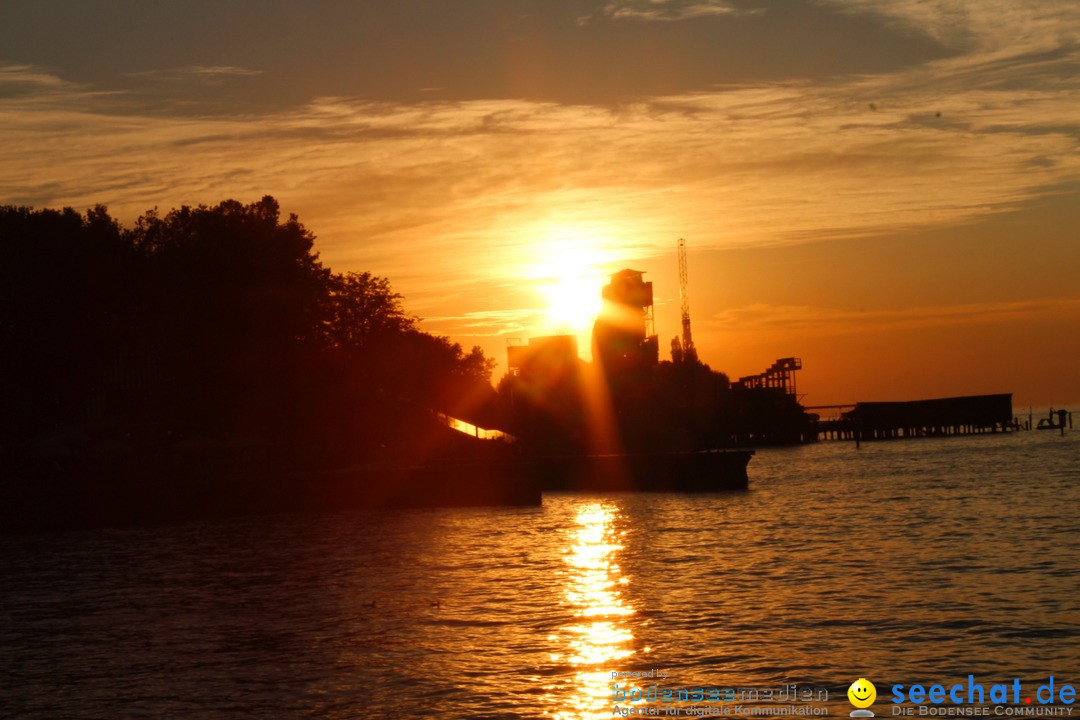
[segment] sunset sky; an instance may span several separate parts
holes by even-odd
[[[587,350],[587,330],[604,275],[631,266],[655,283],[661,355],[680,328],[676,240],[687,239],[693,333],[703,360],[734,378],[759,372],[781,356],[802,357],[799,391],[807,405],[1013,391],[1016,408],[1080,402],[1080,4],[1073,0],[327,0],[154,1],[146,0],[10,0],[0,4],[0,203],[84,209],[100,202],[126,224],[148,209],[273,195],[317,234],[322,260],[336,271],[365,270],[388,277],[426,329],[481,346],[504,366],[506,340],[572,330]]]

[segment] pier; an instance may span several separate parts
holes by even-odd
[[[806,409],[830,409],[841,410],[838,418],[817,421],[818,438],[857,441],[925,437],[939,437],[1004,432],[1016,429],[1012,408],[1012,393],[1002,394],[969,396],[898,402],[861,402],[851,406],[833,406]]]

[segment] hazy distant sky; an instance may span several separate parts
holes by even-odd
[[[744,0],[323,0],[195,1],[9,0],[0,4],[0,203],[84,208],[100,202],[127,223],[149,208],[274,196],[318,234],[323,260],[336,270],[367,270],[389,277],[427,328],[482,347],[503,362],[506,338],[557,332],[577,323],[575,301],[550,311],[559,287],[576,294],[622,266],[645,270],[656,285],[661,348],[679,331],[675,240],[688,239],[693,327],[703,360],[734,377],[759,372],[779,356],[803,357],[799,386],[807,404],[1015,391],[1017,405],[1080,402],[1080,4],[1073,0]]]

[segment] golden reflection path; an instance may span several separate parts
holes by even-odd
[[[570,545],[564,552],[565,572],[564,597],[574,619],[549,638],[557,643],[558,648],[551,656],[552,661],[568,664],[574,668],[573,683],[569,688],[550,687],[548,698],[552,708],[548,714],[560,720],[584,720],[611,716],[613,705],[611,671],[625,669],[624,661],[635,653],[631,646],[633,636],[624,618],[636,612],[622,598],[621,588],[630,581],[621,574],[616,555],[624,548],[619,539],[627,532],[616,530],[615,523],[620,511],[616,504],[605,502],[588,502],[579,506],[575,519],[577,525],[570,533]]]

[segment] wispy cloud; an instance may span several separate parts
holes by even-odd
[[[728,15],[743,12],[730,3],[719,0],[610,0],[601,11],[602,16],[618,20],[657,21],[677,21],[710,16]]]
[[[262,74],[262,70],[255,70],[234,66],[189,66],[182,69],[195,75],[212,76],[230,75],[233,76],[249,76]]]
[[[175,79],[192,78],[206,78],[215,79],[223,77],[249,77],[263,74],[263,71],[235,66],[208,66],[193,65],[172,68],[138,71],[127,74],[132,77],[142,77]]]
[[[891,227],[954,222],[1012,207],[1048,187],[1080,177],[1077,131],[1080,126],[1080,91],[1075,80],[1021,89],[956,88],[948,72],[916,80],[922,69],[904,75],[734,88],[607,109],[509,100],[398,105],[328,97],[300,110],[254,119],[149,117],[118,112],[113,97],[97,97],[43,80],[37,93],[6,98],[0,105],[7,132],[1,150],[0,197],[32,195],[34,186],[53,188],[36,200],[42,204],[107,202],[129,215],[153,205],[272,190],[292,199],[329,242],[349,243],[348,230],[366,239],[368,251],[410,236],[421,246],[500,243],[529,242],[512,234],[555,215],[560,222],[606,224],[622,243],[645,251],[675,230],[693,235],[699,244],[719,246],[868,233]]]
[[[484,337],[503,337],[516,334],[527,334],[542,321],[543,310],[535,309],[525,309],[503,310],[487,309],[454,316],[428,317],[424,318],[425,327],[434,332],[444,331],[448,334],[477,338]]]
[[[0,63],[0,90],[8,90],[19,86],[28,87],[35,87],[39,89],[55,89],[69,84],[64,81],[56,75],[51,73],[44,69],[28,65],[4,64]]]
[[[884,2],[877,0],[817,0],[823,4],[848,12],[878,15],[889,19],[910,31],[925,34],[947,43],[962,47],[966,55],[1002,51],[1014,54],[1016,50],[1051,46],[1058,47],[1075,43],[1080,31],[1080,8],[1072,2],[1053,2],[1019,3],[1009,0],[893,0]]]
[[[997,302],[865,311],[823,307],[758,304],[726,310],[705,321],[702,326],[717,330],[773,334],[779,333],[792,339],[806,333],[817,337],[865,332],[869,330],[887,332],[902,329],[1008,322],[1080,312],[1080,299],[1072,300],[1055,299],[1011,302]]]
[[[491,288],[491,312],[471,318],[433,302],[409,307],[449,332],[494,333],[534,321],[528,310],[500,312],[508,300],[504,286],[552,228],[587,228],[597,244],[628,262],[670,251],[673,237],[692,237],[697,248],[810,241],[964,222],[1020,206],[1050,189],[1080,180],[1080,8],[1072,2],[1012,3],[827,0],[853,13],[887,14],[895,22],[947,40],[959,49],[952,57],[888,74],[834,77],[727,87],[609,107],[511,100],[376,102],[354,97],[324,97],[294,109],[253,117],[184,117],[138,112],[128,97],[70,83],[44,68],[0,64],[0,201],[83,207],[102,202],[127,221],[150,207],[275,195],[319,232],[321,253],[336,269],[369,269],[388,276],[409,296],[449,297],[475,287]],[[605,12],[638,11],[669,19],[732,12],[725,2],[609,2]],[[169,71],[188,78],[245,78],[259,71],[229,66],[198,66]]]

